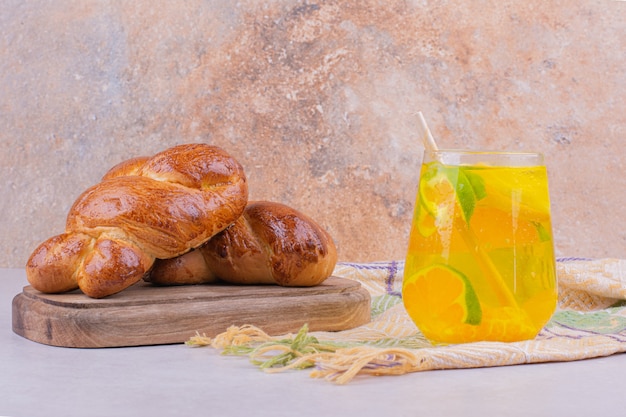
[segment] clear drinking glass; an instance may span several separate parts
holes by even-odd
[[[402,293],[405,308],[424,336],[434,343],[460,343],[476,341],[516,341],[534,338],[555,312],[557,301],[557,289],[547,173],[541,153],[479,152],[446,150],[428,151],[424,153],[405,266]]]

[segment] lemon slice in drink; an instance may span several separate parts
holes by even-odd
[[[462,167],[445,166],[434,161],[426,166],[419,184],[419,192],[420,202],[427,212],[440,222],[450,220],[459,210],[464,221],[468,223],[473,213],[477,201],[485,196],[484,185],[481,178],[467,171]]]
[[[481,323],[482,317],[482,312],[479,300],[468,278],[459,271],[443,264],[435,264],[420,270],[404,280],[402,293],[404,305],[411,316],[419,317],[419,321],[427,323],[439,323],[438,326],[457,326],[461,324],[477,325]]]

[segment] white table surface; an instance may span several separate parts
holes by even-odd
[[[492,368],[422,372],[401,376],[375,377],[358,377],[349,384],[341,386],[310,377],[307,370],[275,374],[267,374],[250,365],[246,358],[221,355],[213,349],[188,347],[184,345],[99,349],[79,349],[52,347],[33,342],[13,333],[11,321],[11,301],[27,283],[23,269],[0,269],[0,416],[22,417],[159,416],[322,416],[476,416],[547,416],[624,415],[624,397],[626,393],[626,354],[575,362],[527,365]]]

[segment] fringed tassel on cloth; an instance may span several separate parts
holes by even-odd
[[[199,347],[204,346],[210,346],[217,349],[222,349],[236,347],[244,347],[255,343],[259,343],[271,341],[273,338],[255,326],[246,325],[241,327],[235,326],[230,326],[227,331],[218,335],[213,340],[205,335],[196,334],[196,336],[190,338],[186,343],[186,345]]]
[[[340,349],[322,360],[310,375],[315,378],[322,378],[338,384],[346,384],[359,374],[368,375],[400,375],[419,370],[425,359],[415,351],[401,348],[388,348],[384,349],[366,346],[353,347],[355,348]]]
[[[292,369],[316,368],[311,372],[311,377],[324,379],[339,384],[349,383],[357,374],[380,375],[399,375],[421,369],[426,359],[415,350],[396,348],[382,348],[368,346],[344,347],[346,343],[324,342],[320,343],[318,339],[308,334],[308,326],[304,324],[295,337],[290,334],[280,338],[270,336],[255,326],[246,325],[241,327],[233,326],[229,327],[226,332],[217,335],[214,339],[198,334],[185,343],[190,346],[208,346],[223,350],[222,354],[247,355],[252,363],[267,372],[280,372]]]
[[[308,326],[304,325],[295,336],[290,334],[280,338],[270,336],[255,326],[246,325],[241,327],[233,326],[229,327],[226,332],[218,335],[213,339],[200,335],[193,336],[186,344],[192,346],[210,346],[217,349],[222,349],[224,354],[243,355],[248,355],[252,363],[264,370],[271,372],[276,372],[291,369],[301,369],[313,367],[318,356],[334,352],[338,345],[331,343],[320,343],[318,339],[308,334]]]

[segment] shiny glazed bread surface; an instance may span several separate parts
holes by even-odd
[[[175,258],[164,260],[157,260],[151,273],[145,279],[156,284],[167,285],[194,284],[212,282],[219,280],[239,284],[277,284],[283,286],[311,286],[319,284],[331,275],[337,262],[337,251],[331,236],[309,217],[288,206],[272,202],[261,201],[249,203],[243,215],[232,225],[195,250]]]
[[[248,186],[242,166],[222,149],[205,144],[187,144],[170,148],[151,157],[141,157],[122,162],[105,174],[101,182],[84,191],[75,202],[68,213],[65,232],[46,240],[34,250],[26,265],[27,278],[35,289],[49,293],[64,292],[79,288],[90,297],[99,298],[119,292],[145,277],[156,259],[174,258],[201,245],[231,224],[242,214],[247,202]]]

